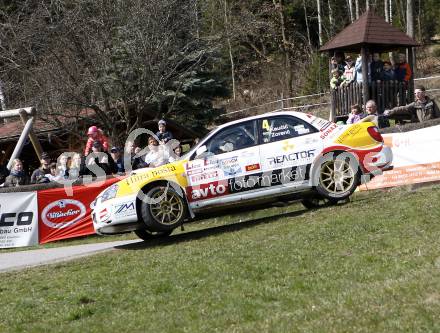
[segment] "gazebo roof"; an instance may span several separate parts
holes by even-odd
[[[410,47],[419,45],[416,41],[397,28],[388,23],[381,17],[376,15],[371,11],[367,11],[355,21],[335,36],[319,49],[321,52],[326,51],[338,50],[343,51],[359,51],[361,47],[366,46],[377,51],[382,51],[382,52],[394,50],[401,47]]]

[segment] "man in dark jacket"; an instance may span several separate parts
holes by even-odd
[[[416,100],[408,105],[394,108],[390,110],[385,110],[384,115],[391,118],[395,117],[400,118],[404,117],[410,119],[414,122],[422,122],[440,117],[440,112],[438,107],[434,100],[430,99],[426,94],[426,90],[424,86],[420,86],[415,89],[415,96]]]
[[[92,146],[92,153],[85,157],[85,164],[87,168],[86,174],[94,176],[100,176],[93,169],[97,167],[101,168],[104,171],[105,175],[109,175],[113,174],[117,172],[117,168],[115,163],[112,158],[108,152],[103,152],[103,147],[100,141],[95,141]]]
[[[30,182],[31,182],[31,184],[41,183],[45,183],[49,182],[49,179],[45,177],[45,175],[50,174],[50,166],[51,160],[49,155],[45,152],[44,151],[41,155],[41,161],[40,159],[41,164],[39,168],[33,171]]]
[[[373,60],[370,65],[371,77],[371,82],[375,82],[384,80],[383,79],[383,70],[384,64],[381,59],[379,53],[373,53]]]

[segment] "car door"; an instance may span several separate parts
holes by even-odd
[[[323,149],[323,143],[319,136],[320,132],[314,127],[305,121],[292,115],[273,115],[260,119],[258,124],[261,142],[260,147],[260,163],[263,173],[271,175],[271,186],[278,186],[289,192],[292,188],[300,188],[308,186],[310,175],[310,168],[313,161]]]
[[[246,175],[255,173],[261,170],[258,142],[258,133],[255,120],[253,120],[231,125],[222,129],[209,138],[201,145],[203,153],[198,156],[196,156],[187,163],[186,171],[188,179],[188,186],[186,190],[189,203],[195,209],[209,205],[236,200],[237,196],[244,189],[234,186],[235,180]]]

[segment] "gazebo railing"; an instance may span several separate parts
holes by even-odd
[[[406,83],[395,81],[383,81],[379,82],[373,82],[369,84],[369,89],[370,99],[375,100],[378,108],[378,112],[381,113],[386,109],[392,108],[398,106],[406,105],[411,99]],[[363,88],[362,83],[353,82],[349,84],[342,86],[337,89],[332,90],[332,111],[336,118],[346,117],[350,113],[352,105],[357,104],[364,106],[366,102],[363,96]]]

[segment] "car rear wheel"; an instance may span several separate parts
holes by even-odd
[[[359,166],[357,161],[354,156],[348,153],[342,153],[338,154],[334,153],[329,154],[324,156],[320,162],[314,176],[314,185],[317,192],[323,197],[330,200],[341,200],[345,199],[351,195],[359,184]]]
[[[185,201],[181,194],[179,194],[172,186],[166,185],[168,186],[155,186],[148,191],[146,195],[147,200],[146,202],[142,201],[140,210],[141,216],[148,229],[155,232],[171,231],[182,224],[187,215],[187,206]]]
[[[136,235],[140,238],[145,241],[151,240],[153,239],[164,238],[168,236],[172,233],[172,231],[154,232],[149,231],[145,229],[141,230],[138,230],[134,231]]]

